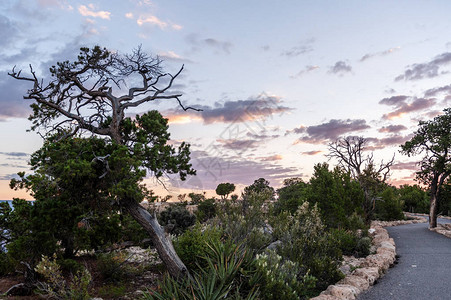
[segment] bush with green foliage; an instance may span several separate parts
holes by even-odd
[[[399,195],[399,200],[404,203],[403,210],[407,212],[416,213],[429,213],[429,197],[427,192],[422,188],[418,185],[408,185],[406,184],[401,186],[396,190]]]
[[[270,300],[294,300],[303,299],[308,296],[311,296],[311,291],[315,288],[316,278],[307,273],[300,276],[299,272],[301,269],[298,263],[289,260],[285,260],[273,250],[269,250],[262,254],[257,254],[256,258],[257,270],[259,278],[260,295],[261,299]]]
[[[267,219],[269,210],[264,209],[265,201],[272,197],[272,191],[264,190],[260,192],[248,192],[246,199],[233,201],[231,200],[217,205],[217,216],[210,221],[223,230],[224,234],[232,239],[237,243],[242,243],[251,249],[259,251],[267,246],[271,243],[272,239],[271,233],[265,221]]]
[[[258,178],[260,179],[255,180],[252,184],[244,188],[242,195],[243,200],[246,201],[247,196],[257,193],[258,194],[263,194],[267,195],[268,199],[266,200],[274,200],[275,192],[274,188],[270,186],[270,182],[263,178]]]
[[[357,232],[353,231],[346,230],[340,229],[332,229],[331,232],[332,238],[336,240],[338,246],[341,250],[343,255],[353,256],[358,257],[364,257],[370,254],[371,240],[367,235],[358,234]],[[368,231],[362,231],[363,233]]]
[[[217,187],[215,191],[217,195],[221,196],[221,198],[222,200],[227,199],[228,195],[234,191],[235,189],[235,185],[232,183],[220,183]]]
[[[56,256],[53,256],[53,259],[43,256],[40,262],[36,265],[35,271],[42,276],[46,280],[43,282],[39,281],[37,291],[40,294],[50,299],[84,300],[91,299],[89,292],[89,286],[91,282],[91,275],[85,267],[72,276],[72,280],[68,283],[63,276],[60,266],[56,261]]]
[[[104,281],[109,282],[119,282],[123,280],[127,276],[129,272],[128,268],[125,264],[128,258],[126,252],[111,252],[109,253],[101,253],[97,255],[97,263],[98,269]]]
[[[352,179],[349,173],[336,166],[331,172],[327,163],[314,165],[314,173],[309,182],[307,194],[306,198],[313,206],[315,203],[320,210],[326,226],[334,228],[347,228],[352,225],[349,222],[349,217],[355,214],[362,216],[364,215],[363,209],[364,195],[363,191],[358,182]]]
[[[186,229],[195,224],[196,220],[196,216],[189,212],[184,205],[171,205],[158,214],[158,219],[159,223],[164,226],[167,232],[175,235],[182,234]]]
[[[399,196],[396,192],[396,188],[387,186],[378,196],[377,200],[376,198],[374,215],[375,219],[387,221],[396,220],[401,220],[405,219],[405,217],[402,209],[404,205]]]
[[[186,267],[190,270],[197,270],[201,267],[205,267],[206,263],[204,259],[208,248],[207,243],[219,243],[223,234],[223,233],[219,228],[212,226],[197,224],[173,239],[174,247],[181,260],[185,263]]]
[[[198,221],[200,222],[204,222],[216,216],[216,199],[214,198],[210,198],[202,201],[198,203],[197,210],[195,214]]]
[[[439,214],[451,216],[451,179],[448,179],[442,186],[438,195],[438,210],[437,210]]]
[[[205,200],[205,191],[203,194],[191,192],[191,193],[188,194],[189,198],[191,199],[190,204],[194,204],[192,205],[198,204]]]
[[[287,211],[291,213],[295,213],[298,208],[306,199],[307,189],[308,185],[300,178],[292,178],[288,179],[285,179],[283,183],[284,185],[283,187],[277,190],[278,195],[278,199],[275,205],[275,213],[279,213],[283,211]]]
[[[316,278],[316,284],[312,294],[324,290],[328,285],[336,282],[342,278],[342,274],[338,269],[342,256],[341,249],[332,235],[326,231],[326,227],[323,225],[320,212],[316,205],[311,208],[308,202],[304,202],[294,215],[285,213],[272,220],[274,229],[274,236],[282,242],[277,249],[277,253],[284,258],[299,264],[300,268],[300,277],[309,274]]]
[[[42,255],[52,256],[58,248],[57,244],[58,240],[54,233],[59,228],[49,227],[53,222],[49,215],[41,214],[41,205],[34,205],[29,201],[14,198],[13,203],[14,210],[6,203],[0,203],[0,227],[8,233],[1,237],[7,251],[6,256],[3,262],[17,266],[21,260],[29,263],[33,266],[40,260]]]

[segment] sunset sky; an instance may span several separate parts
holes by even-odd
[[[203,108],[202,112],[184,112],[175,101],[157,102],[129,113],[141,113],[150,109],[158,109],[170,122],[170,132],[174,143],[185,141],[191,144],[193,165],[198,175],[183,182],[167,178],[169,190],[173,195],[188,191],[214,189],[220,182],[231,182],[241,186],[250,184],[259,177],[265,177],[276,188],[284,178],[295,177],[310,178],[314,164],[327,161],[327,144],[341,137],[352,135],[368,137],[376,161],[389,159],[396,153],[396,161],[390,180],[394,184],[413,181],[416,158],[409,158],[399,153],[400,145],[411,137],[419,121],[433,118],[451,104],[451,1],[271,1],[151,0],[93,1],[45,0],[7,0],[0,2],[0,199],[12,199],[26,194],[11,191],[7,185],[16,172],[29,171],[27,163],[30,155],[42,145],[41,137],[36,132],[26,132],[32,124],[26,119],[30,113],[29,101],[21,99],[29,86],[6,75],[14,66],[27,72],[31,63],[41,77],[48,78],[48,68],[57,61],[74,60],[80,47],[99,45],[121,53],[128,53],[141,44],[145,51],[163,58],[166,71],[176,73],[183,64],[185,69],[173,89],[183,93],[182,102],[187,105]],[[146,182],[157,191],[161,190],[150,177]]]

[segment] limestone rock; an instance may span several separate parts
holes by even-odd
[[[366,267],[362,268],[359,268],[353,271],[352,275],[358,276],[363,278],[367,281],[370,286],[374,284],[375,282],[379,277],[379,269],[376,267]]]
[[[354,286],[346,284],[338,284],[334,285],[330,285],[324,293],[324,294],[328,294],[339,298],[345,300],[352,300],[356,299],[356,297],[361,291],[361,290]]]
[[[347,276],[338,283],[341,284],[345,284],[350,285],[356,287],[361,291],[367,290],[369,287],[370,286],[368,280],[367,281],[364,277],[355,275],[350,275],[348,276]]]

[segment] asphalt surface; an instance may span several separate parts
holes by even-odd
[[[428,230],[428,223],[420,223],[390,227],[386,227],[389,234],[394,240],[396,244],[396,250],[399,257],[396,265],[387,272],[375,285],[365,292],[359,295],[358,300],[388,300],[393,299],[400,300],[407,299],[411,300],[422,299],[434,300],[451,299],[451,239],[437,233]],[[438,223],[451,223],[451,220],[439,219]]]

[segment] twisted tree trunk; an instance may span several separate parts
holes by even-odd
[[[429,223],[429,228],[433,228],[437,227],[437,207],[438,209],[437,202],[437,197],[435,193],[431,193],[430,204]]]
[[[166,266],[169,274],[177,278],[182,277],[189,276],[189,273],[186,267],[176,253],[171,241],[169,237],[165,233],[163,228],[159,224],[156,218],[149,213],[146,209],[134,201],[126,201],[124,207],[129,214],[147,231],[160,257]]]

